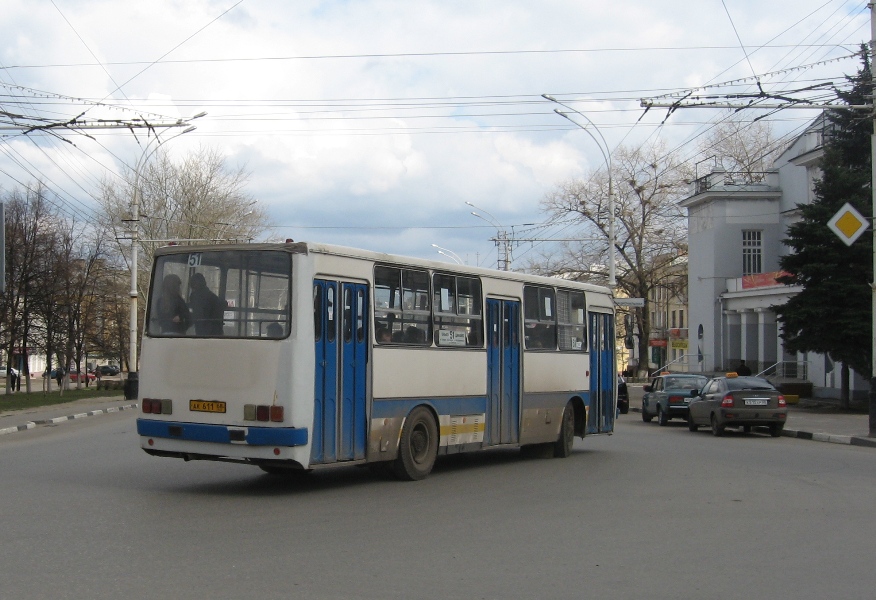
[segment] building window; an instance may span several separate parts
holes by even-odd
[[[742,230],[742,237],[743,261],[743,276],[748,275],[757,274],[762,272],[762,246],[761,231],[751,230]]]
[[[684,310],[679,310],[679,325],[680,329],[685,327],[684,322]]]

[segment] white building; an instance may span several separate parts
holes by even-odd
[[[771,171],[760,174],[731,173],[717,169],[693,182],[691,196],[679,203],[688,210],[689,242],[688,286],[690,349],[703,372],[731,370],[743,359],[755,374],[762,372],[810,381],[816,396],[839,397],[840,369],[825,356],[816,354],[790,354],[784,350],[773,306],[784,304],[788,298],[800,291],[799,287],[781,285],[774,280],[779,274],[779,257],[791,251],[782,242],[790,225],[800,218],[797,206],[813,200],[813,182],[820,176],[819,165],[825,120],[819,118],[776,160]],[[865,395],[869,389],[865,379],[853,374],[850,387],[854,396]]]

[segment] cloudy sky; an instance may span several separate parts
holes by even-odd
[[[539,0],[444,0],[239,0],[4,0],[0,32],[0,111],[0,124],[66,121],[83,113],[83,119],[142,119],[168,123],[206,112],[193,131],[165,143],[174,155],[205,145],[220,148],[230,167],[244,166],[251,175],[247,191],[271,214],[270,239],[315,240],[445,260],[432,245],[436,244],[471,264],[496,265],[494,238],[500,227],[523,239],[569,236],[563,224],[537,228],[548,219],[539,210],[539,199],[560,183],[603,167],[604,159],[594,137],[552,111],[559,106],[540,96],[548,93],[584,116],[572,114],[583,126],[591,119],[610,148],[660,141],[695,162],[697,139],[722,112],[712,109],[653,110],[644,115],[639,100],[759,75],[768,91],[789,91],[853,73],[860,63],[850,56],[869,38],[869,13],[864,0],[661,0]],[[57,137],[5,128],[0,129],[0,188],[8,190],[42,181],[58,196],[67,214],[93,215],[98,181],[132,169],[143,151],[132,131],[89,131],[91,137],[72,133]],[[793,134],[815,114],[795,109],[770,116],[778,134]],[[716,95],[756,89],[748,79],[733,86],[709,88],[699,93]],[[515,260],[524,260],[546,244],[523,243],[515,251]]]

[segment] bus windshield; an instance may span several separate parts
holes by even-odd
[[[217,337],[242,338],[283,338],[289,334],[290,301],[291,256],[286,252],[234,250],[236,251],[195,252],[165,255],[157,257],[154,265],[147,318],[146,334],[152,337]]]

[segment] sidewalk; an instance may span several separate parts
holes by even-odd
[[[70,420],[91,417],[126,410],[136,409],[139,405],[136,400],[130,401],[118,396],[113,396],[102,398],[89,398],[61,404],[10,411],[0,412],[0,435],[8,434],[35,428],[39,426],[56,425]]]
[[[789,405],[787,421],[783,433],[786,436],[818,441],[872,447],[876,448],[876,438],[869,438],[869,412],[853,411],[842,411],[838,406],[837,401],[801,398],[798,404]]]

